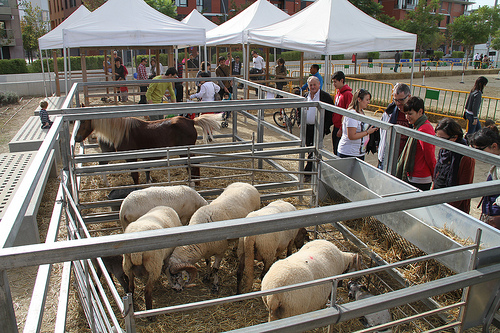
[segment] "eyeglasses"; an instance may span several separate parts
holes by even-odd
[[[404,102],[408,97],[410,95],[406,95],[404,98],[400,99],[398,99],[394,98],[394,101],[400,103],[404,103]]]
[[[483,147],[474,146],[473,148],[477,149],[482,151],[491,146],[481,146]]]
[[[437,137],[445,140],[449,140],[452,138],[450,137],[446,137],[437,136]]]

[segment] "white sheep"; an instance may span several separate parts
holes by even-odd
[[[226,240],[176,247],[170,258],[167,273],[171,287],[177,290],[182,290],[186,284],[189,284],[196,277],[197,270],[194,264],[201,259],[206,259],[207,265],[211,256],[216,257],[209,274],[206,278],[209,279],[213,274],[213,279],[212,292],[218,292],[219,288],[218,281],[218,270],[222,259],[228,247],[229,241]],[[189,225],[193,225],[246,217],[250,212],[260,208],[260,195],[257,189],[249,184],[236,182],[230,185],[223,191],[221,195],[209,204],[198,209],[191,218]]]
[[[368,328],[388,323],[392,321],[392,317],[388,309],[383,310],[379,311],[365,315],[360,320],[363,325]],[[367,288],[365,286],[353,281],[349,281],[348,286],[348,296],[350,299],[359,300],[368,298],[374,296],[369,293]],[[374,331],[380,333],[392,333],[392,328],[386,328],[388,329]]]
[[[151,209],[157,206],[167,206],[173,208],[178,215],[183,225],[186,225],[193,214],[200,207],[208,204],[206,200],[192,188],[182,185],[176,186],[165,186],[151,187],[135,191],[131,193],[123,200],[119,214],[120,223],[124,230],[132,222],[136,220]]]
[[[124,254],[123,259],[123,269],[129,280],[129,289],[132,294],[134,291],[134,274],[139,273],[147,275],[147,280],[145,288],[145,297],[146,309],[152,309],[152,292],[154,282],[158,279],[161,274],[163,263],[168,259],[174,248],[164,248],[155,250]],[[157,230],[166,228],[183,226],[176,212],[172,208],[164,206],[159,206],[152,209],[135,221],[129,224],[125,229],[125,233],[137,232],[151,230]]]
[[[303,246],[299,251],[284,259],[274,263],[262,280],[261,290],[266,290],[337,275],[349,270],[360,268],[360,259],[357,254],[340,251],[333,243],[325,240],[314,240]],[[264,296],[263,300],[269,312],[269,321],[280,319],[320,309],[326,304],[332,287],[330,282],[316,286]]]
[[[264,267],[261,274],[261,280],[271,266],[286,248],[288,256],[292,254],[293,244],[298,250],[303,244],[307,237],[307,232],[305,228],[300,228],[258,235],[243,237],[239,239],[238,251],[239,267],[237,274],[237,289],[238,293],[250,291],[254,277],[254,259],[260,260],[264,262]],[[249,213],[246,217],[254,217],[282,213],[296,210],[293,205],[282,200],[277,200],[262,208],[260,210]]]

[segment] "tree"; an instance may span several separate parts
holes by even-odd
[[[417,35],[417,42],[418,50],[421,52],[431,46],[433,42],[438,36],[440,34],[438,25],[443,19],[443,15],[437,13],[440,7],[440,3],[439,0],[432,0],[428,3],[427,1],[419,1],[414,11],[408,11],[405,19],[400,22],[402,31],[403,30]]]
[[[48,32],[48,28],[46,24],[42,20],[42,13],[40,7],[36,6],[32,6],[31,2],[27,1],[21,1],[20,4],[20,8],[24,11],[24,15],[21,20],[21,29],[23,42],[23,46],[27,53],[30,60],[33,61],[33,51],[38,50],[38,39],[44,35]]]
[[[83,4],[86,6],[89,11],[93,11],[99,7],[107,1],[108,0],[83,0]]]
[[[146,3],[158,11],[170,17],[175,18],[177,17],[177,7],[173,1],[171,0],[146,0]]]
[[[373,17],[377,17],[382,14],[383,5],[378,3],[371,0],[349,0],[352,4],[365,13]]]
[[[494,34],[500,27],[500,7],[496,7],[481,6],[478,10],[467,16],[461,16],[456,18],[450,26],[450,29],[453,40],[461,44],[464,48],[466,52],[466,59],[468,59],[469,51],[472,51],[475,44],[486,43],[490,34]]]
[[[493,35],[493,36],[491,44],[491,48],[495,50],[500,51],[500,30]]]

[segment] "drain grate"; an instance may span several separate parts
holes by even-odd
[[[31,151],[29,152],[25,152],[5,154],[0,154],[0,219],[1,219],[15,192],[27,171],[32,160],[37,152],[35,151]]]

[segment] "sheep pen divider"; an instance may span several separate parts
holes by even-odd
[[[479,268],[471,271],[460,272],[456,275],[471,273],[471,277],[458,287],[455,282],[454,287],[461,288],[470,285],[475,285],[481,280],[490,283],[489,289],[494,288],[498,289],[498,269],[497,265],[498,251],[498,232],[484,227],[484,224],[480,224],[473,218],[468,219],[447,206],[434,204],[450,201],[449,198],[466,197],[465,192],[472,192],[480,194],[494,193],[492,186],[499,185],[494,182],[472,186],[459,187],[445,191],[433,191],[433,193],[419,193],[410,188],[401,188],[396,192],[379,194],[375,191],[371,191],[374,186],[369,181],[377,179],[384,188],[394,188],[398,186],[387,186],[395,183],[401,185],[391,177],[372,169],[355,159],[351,168],[352,172],[346,171],[337,173],[338,179],[332,175],[343,170],[341,164],[349,162],[336,160],[326,151],[319,150],[320,153],[327,161],[316,160],[316,175],[313,179],[312,187],[309,193],[297,192],[300,196],[316,196],[311,206],[316,206],[315,201],[322,200],[337,193],[352,202],[337,205],[313,208],[296,212],[278,217],[243,220],[225,221],[221,223],[214,223],[205,230],[188,227],[182,232],[169,230],[153,236],[126,236],[118,235],[95,237],[64,242],[59,242],[53,245],[33,245],[30,251],[33,256],[31,260],[31,265],[72,260],[82,260],[95,257],[120,254],[124,252],[124,245],[128,246],[125,252],[136,252],[160,247],[159,243],[167,241],[171,244],[182,245],[219,239],[223,237],[237,237],[265,232],[277,231],[283,228],[295,228],[301,226],[310,226],[335,224],[341,221],[370,216],[380,216],[393,212],[400,212],[412,209],[411,214],[406,212],[405,222],[413,226],[419,226],[427,224],[429,220],[424,213],[418,210],[427,210],[429,216],[437,210],[432,207],[438,206],[438,215],[452,216],[466,224],[472,223],[472,228],[480,227],[484,229],[481,241],[488,245],[479,251]],[[79,234],[87,221],[80,215],[80,202],[71,198],[79,199],[78,192],[80,181],[75,175],[85,169],[78,167],[70,162],[70,166],[66,174],[70,184],[64,191],[66,195],[65,202],[72,203],[66,207],[70,225],[74,225],[69,234]],[[84,277],[82,281],[82,291],[91,306],[89,314],[100,312],[105,308],[93,303],[91,295],[95,293],[89,286],[90,278]],[[299,180],[292,180],[287,184],[278,182],[261,185],[273,190],[294,186],[299,187],[296,191],[302,191],[306,186],[301,188],[304,184]],[[252,146],[252,154],[265,156],[266,148],[272,147],[272,143],[250,143],[245,144]],[[27,253],[20,248],[12,250],[13,258],[16,258],[15,254],[19,254],[21,259],[12,259],[15,263],[12,267],[28,265],[21,260]],[[123,166],[116,167],[114,163],[101,167],[97,172],[117,171],[124,172]],[[317,153],[314,147],[289,148],[291,153],[304,155],[312,149]],[[329,318],[317,323],[331,323],[336,322],[337,317],[329,313]],[[158,161],[148,162],[139,166],[144,167],[156,166],[161,167],[161,163],[155,165]],[[206,148],[205,159],[211,158],[215,160],[218,156],[210,156],[209,146],[199,148]],[[281,147],[297,145],[297,140],[294,144],[277,142],[275,147]],[[490,297],[486,300],[485,304],[481,309],[493,304],[495,300]],[[232,145],[222,146],[229,151],[237,149],[238,143]],[[488,278],[483,280],[472,273],[483,272]],[[85,262],[80,270],[86,276],[87,269]],[[467,247],[464,251],[466,257],[473,258]],[[294,173],[300,177],[301,172],[299,167],[299,171],[290,170],[290,174]],[[441,282],[441,287],[447,286],[450,282],[446,280]],[[271,195],[280,196],[286,196],[290,194],[285,192]],[[405,234],[405,237],[415,241],[412,234]],[[261,123],[261,125],[271,129],[274,125]],[[297,163],[303,162],[303,156],[296,159]],[[180,164],[187,161],[180,159],[174,162]],[[387,223],[388,218],[381,218],[380,222]],[[124,313],[128,303],[125,304],[120,312]],[[210,189],[212,195],[216,194],[217,189]],[[234,113],[244,114],[248,111],[242,110]],[[99,222],[104,222],[107,217],[100,217]],[[479,311],[482,319],[485,315],[484,311]],[[82,119],[88,116],[88,114],[81,114]],[[77,118],[74,114],[66,119]],[[67,138],[63,142],[69,143],[71,139]],[[317,192],[313,192],[317,183],[318,188]],[[453,248],[460,248],[462,245],[454,245]],[[201,158],[197,162],[207,163]],[[477,315],[471,323],[476,323]],[[441,239],[448,239],[443,234]],[[310,328],[317,324],[310,323]],[[272,162],[274,154],[269,157]],[[284,324],[276,322],[275,326]],[[105,280],[111,281],[108,275]],[[365,313],[369,313],[370,309],[366,309]],[[96,324],[101,326],[99,319]],[[360,191],[357,186],[363,186]],[[5,269],[5,263],[0,269]],[[431,289],[438,294],[437,289]],[[138,167],[139,164],[129,166]],[[488,268],[492,272],[485,272]],[[215,151],[212,155],[220,153]],[[232,139],[237,140],[237,135]],[[110,325],[105,325],[108,330]],[[245,159],[251,158],[245,155]],[[107,272],[103,270],[105,277]],[[478,308],[474,306],[476,313]],[[224,106],[229,108],[230,104]],[[90,221],[92,216],[88,215]],[[233,122],[237,120],[235,116]],[[436,234],[440,234],[439,230]]]

